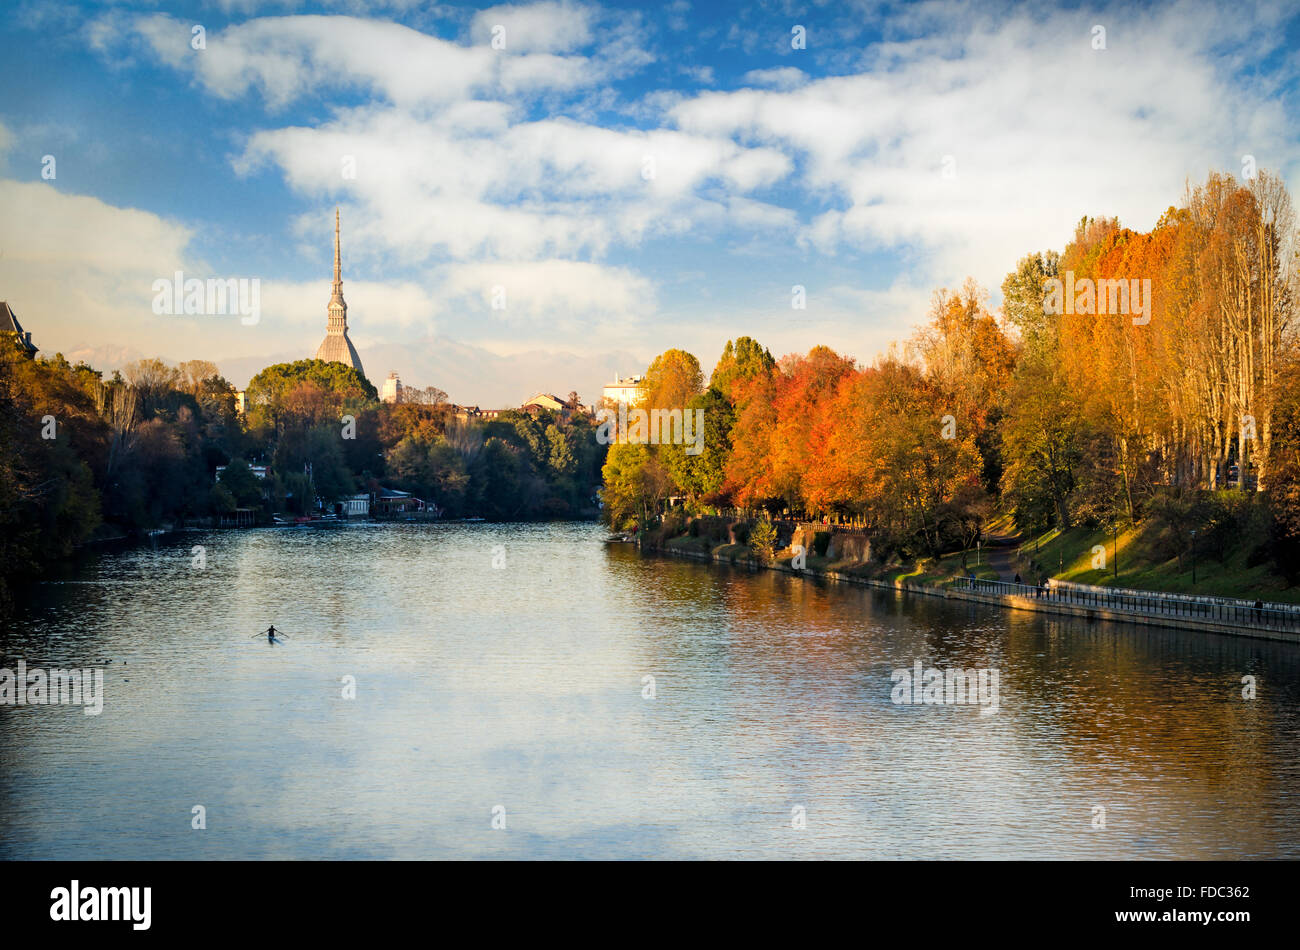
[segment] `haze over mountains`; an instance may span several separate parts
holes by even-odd
[[[443,337],[427,337],[404,343],[392,343],[358,348],[368,379],[379,389],[389,372],[397,371],[404,384],[422,388],[433,385],[447,392],[450,402],[496,409],[516,406],[540,391],[565,396],[574,389],[589,406],[599,398],[601,389],[617,373],[625,376],[643,373],[649,358],[623,350],[581,355],[563,351],[531,350],[505,355]],[[64,353],[71,362],[84,361],[108,374],[137,359],[158,356],[173,364],[181,359],[212,357],[139,352],[126,346],[78,346]],[[300,351],[275,352],[253,357],[212,358],[228,381],[242,390],[253,376],[267,365],[311,357],[308,345]]]

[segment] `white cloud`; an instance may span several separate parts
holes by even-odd
[[[727,138],[692,135],[672,130],[610,130],[559,118],[511,124],[503,104],[472,102],[424,119],[396,109],[358,109],[320,127],[271,130],[254,134],[236,168],[246,172],[273,162],[293,188],[311,196],[346,197],[356,205],[348,214],[350,230],[359,243],[413,263],[426,263],[442,255],[458,260],[603,256],[613,244],[636,245],[648,235],[679,232],[709,220],[712,211],[696,192],[711,181],[742,195],[778,181],[790,168],[789,158],[773,148],[743,148]],[[356,177],[345,181],[339,170],[346,155],[355,158]]]
[[[597,322],[614,321],[628,325],[654,312],[657,307],[654,288],[647,279],[628,270],[579,261],[551,260],[460,264],[451,267],[440,289],[465,316],[475,313],[535,332],[542,338],[552,337],[558,329],[569,332],[588,329]],[[492,301],[498,287],[503,292],[505,309],[493,309]]]
[[[301,97],[324,88],[335,90],[353,86],[405,106],[458,100],[490,85],[496,68],[492,51],[485,47],[464,47],[395,23],[347,17],[298,16],[255,19],[207,34],[204,50],[191,49],[191,23],[160,14],[136,17],[132,26],[164,64],[190,72],[207,91],[221,98],[234,99],[256,89],[272,108],[281,108]]]
[[[0,288],[45,352],[81,345],[129,344],[154,356],[159,345],[173,353],[248,354],[284,347],[308,355],[324,332],[329,290],[328,264],[317,281],[283,281],[259,274],[217,274],[190,248],[195,230],[143,210],[115,207],[93,197],[63,194],[48,184],[0,180],[0,263]],[[357,340],[384,339],[412,327],[429,328],[438,314],[440,297],[409,281],[391,283],[346,281],[345,288]],[[260,323],[243,326],[237,316],[184,316],[153,313],[154,280],[172,279],[178,270],[186,277],[251,277],[260,281]]]
[[[111,61],[121,56],[121,37],[135,37],[162,63],[190,74],[207,92],[225,99],[239,98],[256,91],[274,111],[305,97],[355,88],[404,108],[426,107],[490,94],[534,96],[597,86],[650,62],[638,18],[624,18],[592,29],[599,8],[544,2],[536,5],[494,8],[475,17],[470,43],[458,43],[396,23],[350,16],[295,15],[254,19],[205,33],[205,49],[191,48],[193,23],[163,14],[130,16],[114,10],[86,24],[87,44]],[[504,51],[491,46],[489,14],[512,24]],[[572,52],[591,45],[591,56]]]
[[[471,39],[474,44],[490,45],[497,27],[504,28],[505,51],[562,53],[584,48],[593,41],[593,26],[598,12],[595,8],[582,4],[551,2],[540,2],[526,5],[500,5],[477,11],[471,22]]]
[[[780,67],[767,69],[751,70],[743,76],[742,80],[746,85],[766,87],[782,90],[787,90],[797,88],[808,81],[807,75],[800,69],[793,67]]]
[[[1168,205],[1178,201],[1185,178],[1200,179],[1212,168],[1239,170],[1242,152],[1268,155],[1284,167],[1296,153],[1296,130],[1271,89],[1237,81],[1216,57],[1235,44],[1256,44],[1260,56],[1281,39],[1269,33],[1270,15],[1255,20],[1195,2],[1154,13],[1111,10],[1107,50],[1091,49],[1091,27],[1100,15],[1062,12],[995,21],[974,16],[938,37],[884,44],[865,73],[813,80],[794,88],[705,93],[675,104],[670,115],[683,131],[778,149],[802,160],[801,186],[810,194],[827,196],[832,207],[809,218],[801,241],[824,254],[846,246],[869,250],[923,248],[927,278],[942,283],[969,272],[994,285],[1029,250],[1062,246],[1083,214],[1117,214],[1132,227],[1149,228]],[[943,175],[947,156],[956,176]]]
[[[142,210],[115,207],[93,197],[63,194],[47,183],[0,181],[0,266],[0,287],[38,346],[48,353],[78,342],[103,343],[168,336],[181,325],[173,319],[152,313],[152,282],[180,270],[198,274],[203,266],[189,251],[193,230]],[[226,322],[225,330],[238,329],[238,319]]]

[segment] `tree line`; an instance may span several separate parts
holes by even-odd
[[[252,508],[263,522],[273,512],[305,514],[381,485],[412,492],[451,517],[474,516],[502,520],[593,515],[604,450],[594,438],[591,416],[577,409],[508,411],[489,421],[461,417],[445,402],[381,404],[372,385],[348,365],[309,360],[266,367],[245,390],[246,412],[237,411],[237,391],[210,362],[195,360],[172,366],[159,359],[139,360],[108,376],[83,363],[72,365],[63,357],[29,359],[11,337],[0,339],[0,610],[6,606],[23,578],[35,576],[88,542],[186,522],[207,525],[238,508]],[[266,466],[266,478],[256,478],[252,466]]]
[[[743,511],[853,521],[873,534],[873,549],[885,556],[937,555],[970,544],[994,512],[1007,512],[1022,531],[1158,519],[1168,526],[1170,553],[1180,553],[1195,522],[1229,533],[1233,517],[1264,523],[1268,554],[1284,565],[1300,538],[1300,372],[1296,346],[1297,248],[1294,214],[1287,190],[1275,176],[1262,172],[1246,182],[1213,173],[1144,233],[1125,228],[1114,218],[1083,218],[1063,251],[1030,252],[1005,276],[998,312],[975,281],[936,292],[922,327],[868,366],[821,346],[777,360],[749,336],[728,342],[706,385],[697,358],[678,349],[665,352],[648,368],[639,397],[644,408],[705,409],[706,451],[692,458],[678,446],[612,444],[604,472],[605,518],[618,528],[654,523],[674,496],[691,512]]]

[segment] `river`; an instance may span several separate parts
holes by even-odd
[[[3,626],[3,667],[103,667],[104,711],[95,717],[71,706],[0,706],[0,857],[77,859],[386,858],[1300,858],[1300,648],[1285,644],[1062,618],[640,554],[594,525],[484,523],[247,530],[188,534],[176,541],[101,556],[35,590],[33,604]],[[924,666],[998,671],[998,707],[894,704],[892,671]],[[277,646],[252,637],[273,621],[290,639]],[[1242,698],[1242,677],[1255,676],[1257,698]]]

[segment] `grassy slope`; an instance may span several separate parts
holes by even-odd
[[[1192,583],[1191,557],[1184,557],[1181,571],[1177,557],[1165,561],[1154,553],[1146,532],[1140,527],[1118,533],[1119,562],[1117,579],[1113,558],[1114,540],[1108,531],[1076,527],[1064,533],[1053,530],[1036,538],[1028,538],[1020,545],[1023,556],[1034,561],[1052,576],[1071,581],[1108,586],[1118,586],[1174,592],[1251,598],[1287,602],[1300,602],[1300,588],[1291,588],[1265,564],[1249,568],[1246,563],[1250,545],[1243,544],[1228,551],[1223,563],[1201,551],[1196,558],[1196,585]],[[1107,569],[1099,570],[1092,566],[1094,545],[1104,545]]]

